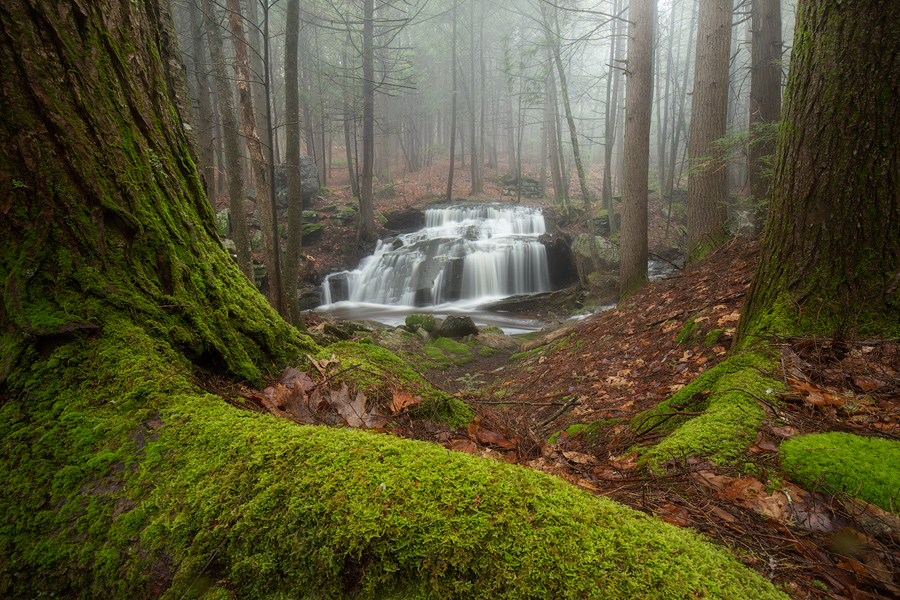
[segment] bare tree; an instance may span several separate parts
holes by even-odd
[[[690,130],[689,157],[691,166],[689,171],[687,216],[688,222],[688,262],[696,262],[727,237],[727,208],[726,169],[722,159],[723,151],[715,142],[725,137],[726,131],[730,49],[732,22],[732,0],[700,0],[697,48]]]
[[[226,73],[226,66],[221,34],[211,0],[202,0],[202,5],[211,59],[214,70],[223,130],[225,162],[228,176],[228,190],[232,229],[236,249],[237,263],[241,271],[250,281],[254,280],[251,262],[249,235],[244,202],[244,186],[239,135],[231,82]]]
[[[297,290],[302,241],[302,214],[303,210],[299,159],[300,153],[300,132],[298,46],[299,30],[299,0],[288,0],[285,31],[285,65],[284,69],[285,89],[286,153],[288,219],[287,226],[288,236],[284,262],[283,285],[287,320],[298,329],[305,330],[299,307]]]
[[[363,0],[363,45],[362,60],[363,68],[362,91],[363,102],[362,153],[362,164],[360,186],[360,208],[358,236],[359,240],[369,240],[375,237],[373,183],[374,165],[374,124],[375,120],[374,109],[375,102],[374,61],[374,0]]]
[[[781,118],[781,11],[780,0],[753,0],[751,8],[751,52],[749,130],[750,139],[749,150],[748,178],[753,202],[757,209],[756,218],[760,227],[764,222],[768,213],[768,194],[770,177],[764,177],[764,157],[773,156],[775,149],[775,136],[769,132]]]
[[[250,154],[256,187],[256,207],[262,233],[269,284],[269,302],[280,314],[284,314],[280,267],[280,249],[275,210],[275,199],[270,193],[269,183],[270,179],[268,168],[269,164],[258,135],[252,100],[250,66],[239,0],[227,0],[227,7],[230,12],[230,24],[235,52],[235,62],[234,67],[237,80],[241,116],[246,144]]]
[[[647,281],[647,259],[648,255],[647,216],[648,182],[653,84],[653,34],[656,9],[654,0],[631,0],[629,12],[626,81],[625,160],[621,251],[620,262],[620,289],[623,297],[629,295]]]
[[[455,159],[456,126],[457,116],[456,112],[457,98],[457,0],[453,0],[452,19],[452,41],[451,45],[452,49],[451,71],[452,75],[452,91],[450,129],[450,161],[446,196],[448,201],[452,201],[452,194]]]

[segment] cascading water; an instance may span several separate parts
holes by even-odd
[[[545,223],[540,209],[528,206],[500,204],[460,205],[428,209],[425,214],[426,226],[419,231],[379,241],[373,254],[362,261],[357,269],[329,275],[322,286],[323,305],[317,310],[328,313],[340,312],[346,319],[347,309],[358,308],[352,318],[375,318],[386,321],[384,314],[406,315],[415,307],[436,313],[471,312],[472,308],[487,302],[512,295],[545,292],[550,288],[545,246],[536,238],[545,232]]]

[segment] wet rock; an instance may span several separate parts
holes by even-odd
[[[467,316],[460,316],[450,315],[444,319],[436,335],[443,337],[463,337],[472,334],[477,334],[478,330],[472,319]]]
[[[609,240],[599,236],[595,236],[596,256],[592,251],[589,234],[580,234],[574,241],[572,245],[572,252],[573,260],[579,280],[584,287],[589,287],[589,276],[594,273],[617,274],[619,266],[619,249]]]
[[[300,156],[300,168],[301,184],[302,204],[304,208],[311,207],[319,189],[318,172],[314,161],[311,157],[305,156]],[[287,200],[287,166],[283,164],[275,167],[275,180],[276,196],[279,207],[284,208],[288,207]]]
[[[386,220],[384,224],[385,228],[393,231],[402,232],[409,232],[417,230],[424,226],[425,220],[424,214],[421,210],[413,208],[406,208],[406,209],[390,211],[385,214]]]
[[[224,209],[216,213],[215,217],[215,221],[217,232],[220,237],[226,237],[230,231],[230,213],[229,209]]]
[[[571,247],[571,239],[567,234],[563,235],[559,234],[554,235],[544,234],[538,238],[545,248],[551,289],[558,289],[568,287],[575,284],[578,280],[578,275],[574,265]]]
[[[522,342],[514,337],[506,335],[502,333],[484,332],[475,336],[475,341],[479,344],[497,350],[507,352],[513,352],[518,351]]]

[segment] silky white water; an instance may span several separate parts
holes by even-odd
[[[428,209],[425,214],[426,226],[419,231],[379,241],[373,254],[362,261],[357,269],[329,275],[321,287],[322,305],[316,310],[326,313],[340,313],[342,318],[372,318],[371,314],[404,316],[410,312],[469,313],[478,305],[512,295],[545,292],[550,288],[545,246],[536,238],[546,231],[543,216],[538,208],[523,205],[483,204],[479,205],[460,205]],[[356,313],[353,317],[345,316],[348,311]]]

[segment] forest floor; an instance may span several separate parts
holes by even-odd
[[[824,339],[772,339],[769,343],[782,358],[783,372],[774,376],[788,387],[775,404],[758,399],[767,415],[753,443],[734,467],[722,467],[697,456],[670,461],[654,473],[638,463],[637,448],[658,442],[663,433],[654,428],[637,435],[631,424],[635,418],[725,359],[755,268],[761,243],[756,239],[738,236],[692,269],[649,283],[619,306],[568,325],[555,340],[527,352],[496,354],[465,365],[424,373],[432,383],[471,405],[478,416],[468,427],[459,429],[408,416],[406,399],[394,397],[392,433],[439,443],[449,448],[552,473],[589,492],[608,497],[680,527],[691,527],[729,548],[747,565],[764,574],[795,598],[832,598],[839,599],[900,598],[900,517],[827,489],[803,489],[782,469],[778,447],[783,440],[807,433],[839,430],[900,440],[900,346],[896,341],[840,342]],[[397,186],[397,197],[375,204],[378,211],[425,207],[444,186],[435,168]],[[321,268],[341,261],[339,232],[331,232],[320,247],[308,250]],[[652,196],[650,204],[651,246],[660,244],[666,221]],[[484,199],[501,199],[496,177],[486,177]],[[459,182],[460,196],[466,195],[468,170],[461,172]],[[340,180],[333,182],[333,195],[341,195]],[[309,325],[321,324],[321,318],[310,314]]]

